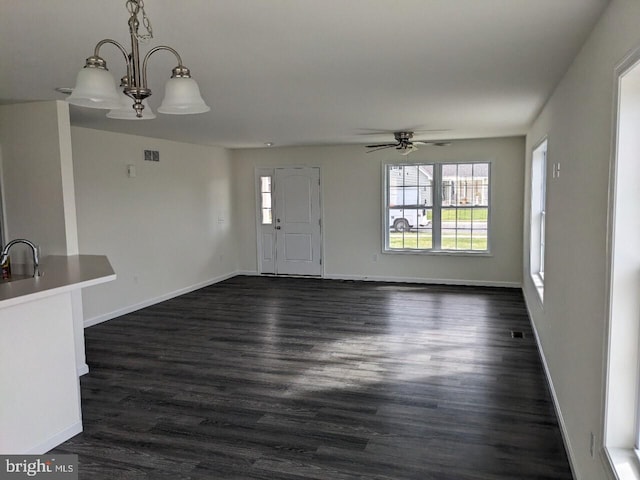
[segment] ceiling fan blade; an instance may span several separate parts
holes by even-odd
[[[413,129],[415,130],[411,130],[415,133],[440,133],[450,131],[450,129]]]
[[[445,146],[449,146],[453,143],[446,141],[414,141],[413,144],[431,146],[441,146],[439,147]]]
[[[389,143],[387,144],[383,144],[369,145],[364,148],[372,148],[387,147],[391,147],[399,145],[396,143]]]
[[[389,144],[391,145],[378,146],[378,148],[375,148],[372,150],[367,151],[366,153],[371,153],[380,150],[394,147],[397,145],[393,144]],[[366,147],[369,148],[373,148],[371,147]]]
[[[381,129],[359,128],[357,134],[360,135],[379,135],[392,134],[399,131],[407,132],[420,133],[440,133],[450,131],[450,129],[422,129],[415,127],[407,127],[405,128],[399,128],[387,130]]]

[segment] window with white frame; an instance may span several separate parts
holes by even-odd
[[[458,252],[487,253],[489,249],[490,191],[490,164],[486,162],[470,162],[466,163],[391,164],[385,166],[385,191],[384,232],[385,252]]]
[[[546,180],[547,156],[547,141],[545,138],[534,150],[532,155],[531,178],[531,200],[530,223],[530,273],[533,280],[536,285],[541,296],[543,295],[544,275],[545,238]]]
[[[272,212],[273,214],[272,201],[272,176],[260,176],[261,212],[261,221],[262,225],[269,225],[273,223]]]

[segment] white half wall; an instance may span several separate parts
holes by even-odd
[[[236,249],[232,231],[232,178],[229,152],[221,148],[188,144],[150,138],[72,127],[72,139],[80,253],[107,255],[117,275],[116,281],[83,291],[83,301],[85,324],[93,324],[227,277],[236,271]],[[159,150],[159,162],[144,161],[144,149]],[[128,164],[135,168],[135,177],[128,177]]]
[[[323,222],[323,257],[325,278],[338,278],[519,286],[521,282],[523,185],[524,179],[524,137],[455,141],[451,147],[424,147],[405,158],[393,149],[367,154],[364,146],[328,146],[233,150],[232,155],[236,189],[235,196],[239,257],[239,271],[257,272],[255,168],[290,165],[321,167]],[[492,160],[492,256],[420,255],[382,254],[382,165],[389,162],[480,161]]]
[[[69,293],[63,293],[0,309],[0,381],[3,386],[0,413],[0,423],[2,430],[0,437],[0,451],[4,454],[44,453],[82,431],[79,382],[75,374],[74,327],[70,320],[72,316],[72,300]]]
[[[612,143],[615,80],[614,71],[630,50],[640,45],[640,3],[632,0],[612,0],[577,57],[527,134],[525,229],[524,239],[529,239],[529,222],[531,151],[543,137],[548,136],[547,176],[546,243],[544,306],[540,301],[530,277],[529,246],[525,244],[523,288],[529,311],[536,329],[561,416],[561,420],[576,480],[599,480],[612,477],[599,453],[603,444],[603,393],[605,386],[604,362],[607,325],[607,230],[609,171]],[[552,178],[553,164],[560,162],[560,177]],[[591,433],[595,436],[596,452],[591,456]]]

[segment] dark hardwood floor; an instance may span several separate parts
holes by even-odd
[[[81,378],[84,431],[53,451],[79,454],[80,479],[258,479],[271,480],[330,479],[423,480],[572,479],[570,470],[521,293],[517,290],[261,277],[238,277],[87,329],[86,348],[90,373]],[[524,332],[524,338],[512,338],[511,331]]]

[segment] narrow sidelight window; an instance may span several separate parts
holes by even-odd
[[[263,225],[269,225],[273,223],[272,212],[272,176],[261,176],[260,179],[261,207],[261,221]]]

